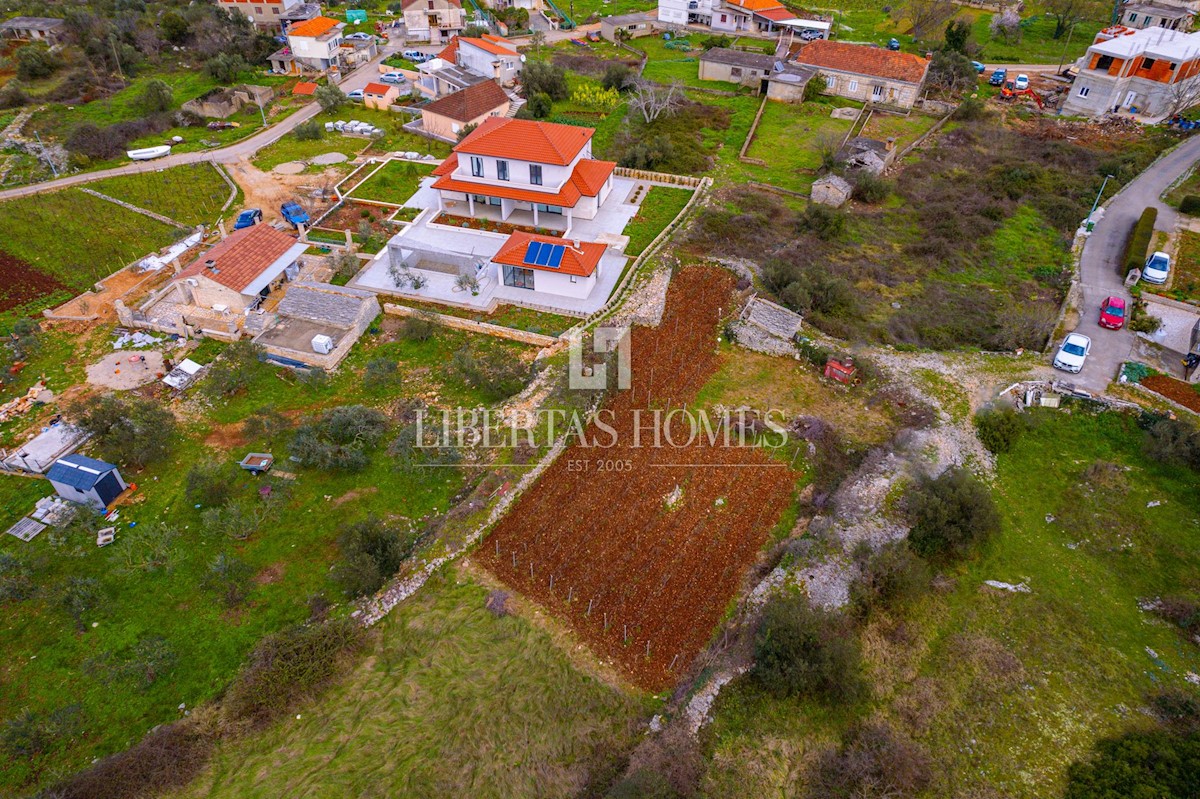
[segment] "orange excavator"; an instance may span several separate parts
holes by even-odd
[[[1035,101],[1040,111],[1044,109],[1044,100],[1038,93],[1031,88],[1026,88],[1021,90],[1017,90],[1013,81],[1006,81],[1002,87],[1000,95],[1003,100],[1012,100],[1020,96],[1029,96]]]

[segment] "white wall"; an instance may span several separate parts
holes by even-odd
[[[571,282],[571,276],[542,270],[535,270],[534,282],[535,288],[530,290],[513,289],[528,294],[531,302],[538,302],[537,295],[544,294],[581,299],[587,298],[595,287],[601,268],[599,265],[590,277],[575,277],[575,282]],[[498,284],[503,286],[503,265],[493,264],[496,269],[495,278]]]
[[[519,54],[515,53],[511,55],[502,56],[493,54],[461,40],[458,46],[458,61],[460,65],[488,78],[498,78],[505,83],[511,82],[521,71],[522,65]],[[497,60],[502,61],[498,76],[492,63]]]
[[[572,162],[565,166],[547,164],[514,158],[499,158],[489,155],[479,155],[483,162],[483,177],[472,176],[471,165],[471,152],[459,150],[458,164],[453,178],[478,184],[483,188],[487,186],[505,186],[537,191],[544,191],[550,194],[556,194],[569,179],[579,161],[591,158],[591,145],[590,140]],[[529,167],[532,163],[542,166],[542,186],[531,184]],[[505,181],[497,178],[497,161],[508,161],[509,180]]]
[[[288,40],[294,56],[302,58],[310,58],[326,60],[331,60],[333,51],[340,45],[341,39],[340,33],[323,41],[313,37],[295,37],[289,36]]]

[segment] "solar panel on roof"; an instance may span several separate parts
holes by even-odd
[[[547,266],[558,269],[561,264],[565,249],[563,245],[553,245]]]
[[[541,249],[541,243],[536,241],[531,241],[528,245],[523,261],[528,264],[535,264]]]
[[[546,266],[548,263],[553,250],[553,246],[544,244],[543,245],[538,254],[535,263],[540,266]]]

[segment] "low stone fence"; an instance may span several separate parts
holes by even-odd
[[[556,345],[560,339],[555,337],[477,321],[445,314],[427,313],[405,306],[385,303],[383,307],[385,313],[405,317],[424,315],[433,316],[437,323],[450,328],[484,334],[545,348]]]
[[[628,168],[618,166],[613,170],[616,176],[668,185],[673,185],[697,188],[708,178],[699,178],[691,176],[680,175]]]

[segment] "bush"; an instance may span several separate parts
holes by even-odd
[[[1181,201],[1179,207],[1179,212],[1190,215],[1200,215],[1200,195],[1185,195]]]
[[[1150,704],[1162,722],[1169,728],[1179,734],[1187,734],[1200,732],[1200,697],[1183,689],[1177,688],[1165,688],[1150,697]]]
[[[138,99],[138,104],[143,111],[151,113],[165,112],[171,109],[174,102],[172,89],[167,83],[159,79],[155,79],[148,82],[144,87]]]
[[[56,786],[49,795],[61,799],[127,799],[131,797],[160,795],[185,786],[195,778],[208,762],[214,741],[194,724],[185,719],[157,727],[129,749],[103,759]]]
[[[675,155],[673,141],[667,135],[659,135],[646,139],[641,139],[626,150],[620,159],[620,165],[632,169],[654,170],[670,161]]]
[[[371,389],[375,388],[396,387],[400,384],[401,378],[397,363],[394,359],[385,357],[377,357],[368,361],[364,370],[363,381],[365,388]]]
[[[570,91],[565,72],[563,68],[544,62],[532,61],[524,65],[521,77],[524,88],[525,96],[531,98],[539,94],[545,94],[553,101],[560,101],[568,99]]]
[[[500,349],[486,349],[465,345],[453,355],[450,367],[465,383],[481,392],[487,401],[492,402],[508,398],[522,390],[529,379],[529,367],[519,359]]]
[[[262,347],[247,339],[239,339],[226,347],[221,354],[209,367],[207,377],[204,384],[205,389],[210,395],[224,397],[235,395],[247,389],[255,377],[261,370],[265,352]]]
[[[173,669],[178,660],[177,652],[163,636],[147,636],[139,640],[124,653],[106,653],[85,663],[85,669],[97,676],[106,684],[110,685],[117,682],[130,682],[140,691],[146,691],[162,676]]]
[[[755,637],[755,660],[752,670],[753,677],[767,691],[780,696],[803,695],[829,702],[854,702],[863,695],[865,686],[860,673],[860,656],[858,643],[844,616],[811,606],[804,596],[789,596],[772,600],[767,606]]]
[[[2,87],[0,87],[0,109],[4,110],[24,106],[29,102],[29,98],[16,80],[11,80]]]
[[[845,228],[845,215],[840,210],[818,203],[809,202],[805,209],[798,218],[798,227],[800,231],[812,233],[822,240],[834,240],[841,236]]]
[[[888,797],[892,799],[914,796],[929,784],[931,776],[930,758],[924,748],[898,734],[885,722],[858,723],[848,730],[840,747],[827,749],[818,759],[808,787],[808,795],[816,799],[857,799],[861,797]]]
[[[219,83],[227,85],[235,82],[241,72],[248,70],[250,66],[242,56],[234,53],[220,53],[205,61],[203,69],[207,75]]]
[[[270,507],[265,503],[253,500],[230,501],[221,506],[208,508],[201,514],[201,524],[206,534],[213,536],[223,535],[235,541],[244,541],[258,531],[269,515]]]
[[[969,555],[1000,530],[1000,517],[990,492],[986,486],[962,468],[952,468],[936,478],[922,478],[907,492],[905,500],[912,525],[909,540],[914,550],[922,556],[962,558]]]
[[[380,411],[360,405],[337,407],[327,411],[318,418],[308,421],[297,430],[291,446],[292,453],[302,465],[322,469],[334,469],[348,471],[361,471],[369,462],[368,451],[378,443],[387,428],[387,419]]]
[[[37,587],[33,579],[33,570],[25,560],[6,552],[0,552],[0,602],[19,601],[29,598],[35,594]]]
[[[14,56],[16,63],[16,74],[19,79],[26,82],[48,77],[58,70],[63,65],[58,57],[43,44],[29,44],[16,50]]]
[[[1194,469],[1200,469],[1200,432],[1190,424],[1178,419],[1161,418],[1150,423],[1146,431],[1143,448],[1148,457],[1156,461],[1179,465],[1187,465]]]
[[[254,410],[245,420],[242,431],[246,438],[252,441],[273,441],[291,428],[291,424],[287,418],[272,406],[268,405]]]
[[[342,558],[334,565],[332,576],[347,597],[351,599],[375,593],[389,579],[396,574],[400,566],[412,553],[416,543],[416,537],[410,533],[404,533],[393,527],[385,526],[379,519],[372,517],[343,528],[338,539],[338,547]]]
[[[1155,612],[1161,617],[1182,630],[1190,637],[1200,636],[1200,602],[1185,597],[1175,596],[1169,596],[1161,599]]]
[[[217,506],[226,502],[233,493],[234,482],[239,476],[236,467],[226,462],[210,461],[193,464],[185,476],[185,499],[193,505]]]
[[[857,201],[873,204],[881,202],[888,198],[893,190],[893,183],[877,175],[861,170],[854,178],[852,186],[852,198]]]
[[[0,727],[0,749],[13,759],[32,759],[46,752],[82,730],[83,712],[79,705],[69,705],[47,713],[25,709],[7,720]]]
[[[984,117],[987,113],[986,107],[984,103],[981,99],[974,97],[968,97],[960,103],[953,113],[953,119],[960,121],[973,121]]]
[[[59,602],[71,617],[78,631],[82,632],[88,629],[83,616],[94,607],[101,598],[99,584],[96,579],[73,576],[66,579],[59,588]]]
[[[601,82],[602,88],[620,91],[626,90],[634,76],[631,69],[626,65],[622,63],[613,63],[608,65],[605,69]]]
[[[330,112],[335,111],[348,102],[346,94],[335,84],[331,83],[327,83],[318,87],[314,94],[316,99],[323,111]]]
[[[201,582],[202,587],[217,593],[228,608],[239,605],[250,592],[253,569],[242,560],[221,552],[210,564]]]
[[[552,101],[549,95],[543,92],[539,92],[531,95],[526,106],[529,114],[536,119],[545,119],[552,111]]]
[[[1157,207],[1147,207],[1131,231],[1121,263],[1120,275],[1122,279],[1133,269],[1140,269],[1144,267],[1153,233],[1157,215]]]
[[[997,454],[1010,452],[1015,444],[1027,427],[1026,419],[1010,406],[1004,406],[981,410],[976,416],[974,420],[980,442],[991,452]]]
[[[396,335],[400,340],[407,341],[423,342],[432,337],[439,326],[434,314],[420,310],[416,315],[405,317],[401,322],[397,330]]]
[[[249,720],[259,725],[286,711],[293,702],[316,691],[334,676],[340,657],[361,645],[364,633],[353,621],[342,619],[307,627],[295,626],[267,636],[258,643],[228,690],[223,705],[225,713],[231,720]]]
[[[1095,745],[1092,757],[1085,762],[1072,764],[1068,770],[1064,799],[1114,799],[1118,797],[1153,797],[1157,799],[1187,799],[1195,796],[1196,775],[1200,773],[1200,734],[1181,736],[1158,730],[1145,732],[1134,732],[1115,738],[1103,739]]]
[[[324,129],[322,125],[315,120],[310,120],[297,126],[293,131],[293,135],[297,140],[306,141],[311,141],[322,140],[324,133]]]
[[[864,616],[876,609],[898,607],[920,596],[928,587],[931,577],[927,564],[913,552],[904,540],[886,543],[879,550],[856,554],[860,567],[860,574],[850,585],[850,600],[857,613]]]
[[[680,795],[671,785],[669,780],[664,776],[656,771],[644,768],[639,768],[613,785],[605,795],[605,799],[677,799]]]
[[[71,406],[69,413],[80,427],[92,435],[94,442],[102,457],[121,466],[140,468],[165,457],[174,445],[176,437],[176,421],[172,413],[157,402],[132,395],[121,396],[107,394],[91,396]]]

